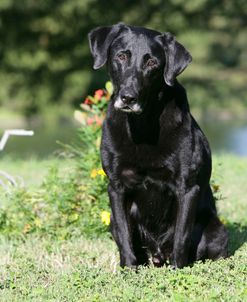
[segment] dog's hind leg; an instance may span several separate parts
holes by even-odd
[[[203,260],[207,258],[209,259],[216,260],[220,258],[226,258],[228,255],[228,234],[226,229],[217,216],[213,216],[204,230],[202,235],[201,240],[198,246],[196,258],[198,260]]]

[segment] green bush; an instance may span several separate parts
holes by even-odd
[[[4,206],[0,209],[0,232],[5,235],[10,235],[23,236],[33,233],[54,236],[61,239],[65,239],[69,237],[83,235],[93,237],[108,231],[108,226],[101,221],[101,215],[103,211],[108,211],[108,200],[106,194],[106,178],[101,169],[99,154],[98,138],[100,134],[100,128],[95,126],[80,129],[80,136],[83,141],[81,147],[70,148],[70,152],[75,156],[78,162],[78,166],[67,175],[59,175],[57,167],[52,167],[40,188],[37,189],[33,192],[27,189],[18,188],[9,193],[2,193],[2,198],[7,199]]]
[[[62,178],[57,175],[56,169],[52,169],[41,188],[35,192],[29,192],[26,190],[18,190],[10,194],[8,198],[8,207],[0,209],[0,233],[6,235],[15,235],[20,236],[32,233],[44,234],[54,236],[60,239],[65,239],[76,235],[97,236],[107,231],[108,227],[103,224],[100,218],[101,212],[108,209],[105,193],[105,180],[100,177],[92,181],[83,182],[73,175],[66,179]]]
[[[71,170],[68,175],[59,175],[57,166],[51,167],[47,177],[44,180],[41,187],[32,192],[27,189],[17,189],[6,195],[7,201],[4,203],[8,206],[0,208],[0,233],[7,235],[11,235],[24,236],[31,233],[46,234],[57,237],[61,239],[65,239],[69,237],[83,235],[93,237],[107,232],[110,218],[108,199],[106,192],[107,183],[105,174],[101,167],[99,150],[101,133],[101,126],[105,113],[108,101],[112,92],[111,82],[107,82],[105,90],[101,89],[96,91],[94,96],[88,96],[82,105],[82,112],[77,112],[76,117],[81,121],[82,125],[78,130],[78,142],[73,146],[65,146],[65,149],[69,155],[74,157],[77,164],[75,168]]]

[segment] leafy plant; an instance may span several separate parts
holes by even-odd
[[[105,89],[100,89],[95,92],[93,97],[89,95],[81,105],[82,111],[75,111],[75,117],[81,122],[82,126],[78,130],[78,143],[74,146],[67,146],[67,150],[74,156],[77,163],[76,168],[66,175],[59,175],[57,166],[51,167],[48,176],[45,178],[41,187],[34,192],[24,189],[18,189],[6,197],[8,206],[0,209],[0,230],[3,234],[10,235],[24,236],[31,233],[47,234],[63,239],[73,236],[85,235],[94,237],[107,232],[109,223],[110,215],[107,195],[106,190],[107,184],[105,174],[101,167],[99,150],[101,131],[101,127],[105,114],[106,108],[112,92],[112,86],[110,82],[106,82]]]
[[[106,232],[108,228],[101,220],[101,213],[108,210],[107,200],[105,192],[105,176],[103,175],[90,176],[90,170],[86,173],[85,171],[81,173],[74,171],[66,176],[60,176],[56,167],[50,168],[50,170],[41,187],[33,192],[23,189],[18,189],[6,196],[8,206],[0,208],[0,233],[9,236],[13,236],[22,237],[32,233],[37,233],[41,235],[48,235],[62,240],[70,237],[83,235],[94,237]]]
[[[102,125],[105,115],[106,109],[112,93],[113,92],[113,88],[112,83],[108,81],[105,85],[105,89],[99,89],[95,91],[94,96],[88,95],[84,101],[80,106],[81,106],[82,111],[76,110],[74,114],[75,119],[80,122],[83,126],[89,126],[93,124],[100,126]]]

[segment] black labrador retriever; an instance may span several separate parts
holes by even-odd
[[[163,33],[140,27],[128,26],[121,23],[112,26],[96,28],[89,33],[89,42],[94,61],[94,69],[98,69],[106,63],[114,90],[103,127],[101,150],[102,165],[109,179],[108,190],[112,212],[111,219],[111,231],[120,251],[120,265],[130,267],[148,264],[150,255],[154,266],[160,266],[169,262],[174,268],[181,268],[197,260],[214,259],[227,256],[228,236],[225,228],[218,218],[214,199],[209,183],[211,172],[211,155],[208,141],[192,116],[190,112],[185,90],[175,78],[188,66],[192,59],[188,51],[169,33]]]

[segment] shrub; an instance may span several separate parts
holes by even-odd
[[[87,163],[87,167],[92,166],[92,169],[83,172],[77,171],[72,171],[68,176],[60,176],[56,167],[51,168],[41,187],[34,192],[23,189],[17,189],[6,196],[7,202],[5,207],[0,208],[0,232],[5,235],[9,235],[24,236],[31,233],[38,233],[42,235],[46,234],[61,239],[65,239],[69,237],[82,235],[92,237],[106,232],[108,228],[101,220],[101,213],[108,210],[107,200],[105,192],[105,176],[100,174],[98,169],[94,175],[93,161]]]
[[[97,90],[94,96],[88,96],[81,106],[82,112],[78,111],[75,115],[80,121],[82,125],[78,131],[79,137],[79,143],[74,146],[67,146],[68,152],[76,158],[77,166],[67,175],[59,175],[57,167],[51,167],[48,175],[44,180],[42,185],[34,192],[21,188],[15,190],[5,196],[7,206],[0,209],[0,233],[8,235],[24,236],[31,233],[48,234],[62,239],[83,234],[91,237],[107,233],[109,222],[109,211],[108,200],[106,192],[106,178],[104,172],[101,167],[99,149],[102,122],[105,114],[106,106],[112,92],[112,88],[111,83],[107,82],[105,90]]]

